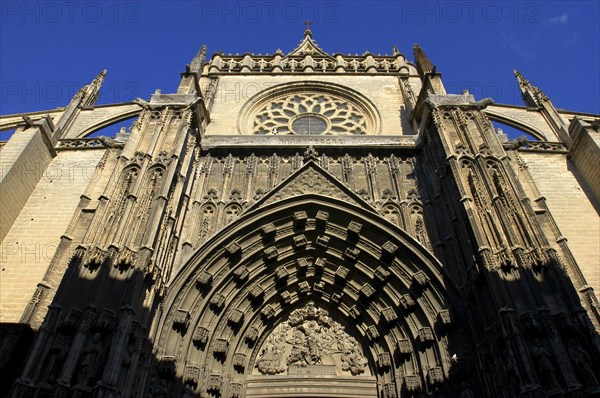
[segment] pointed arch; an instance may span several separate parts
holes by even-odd
[[[242,209],[241,205],[235,202],[227,205],[224,209],[224,224],[227,225],[234,221],[242,211]]]
[[[399,205],[392,201],[388,201],[382,205],[381,213],[383,214],[384,218],[393,224],[403,229],[407,225]]]
[[[211,239],[197,251],[175,277],[165,298],[163,314],[157,326],[158,357],[173,362],[178,375],[185,381],[188,374],[195,375],[189,383],[200,391],[218,391],[221,395],[247,388],[260,346],[268,334],[294,310],[311,300],[329,310],[331,316],[344,325],[351,325],[352,334],[360,343],[374,375],[379,395],[387,391],[400,395],[402,389],[414,390],[434,388],[448,376],[451,361],[447,349],[451,302],[458,299],[457,289],[449,284],[440,263],[408,234],[367,209],[329,197],[306,194],[270,203],[246,213]]]
[[[194,206],[198,206],[200,209],[196,216],[191,236],[192,236],[193,248],[197,249],[201,244],[205,242],[208,237],[212,235],[216,223],[215,218],[217,207],[214,203],[208,202],[201,206],[199,204],[194,203]]]

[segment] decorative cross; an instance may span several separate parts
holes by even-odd
[[[310,31],[310,25],[314,24],[315,23],[309,20],[305,21],[304,23],[306,26],[306,30],[309,31]]]

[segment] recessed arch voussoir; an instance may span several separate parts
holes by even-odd
[[[188,367],[198,369],[197,387],[205,390],[210,378],[242,383],[250,375],[260,347],[267,335],[298,306],[311,301],[331,311],[333,316],[349,327],[362,346],[371,371],[382,384],[396,383],[397,372],[411,378],[410,383],[426,384],[428,368],[448,370],[444,324],[450,320],[446,314],[455,293],[454,287],[448,288],[440,265],[431,254],[406,233],[365,209],[315,194],[274,202],[257,211],[251,211],[210,240],[190,259],[170,285],[156,337],[164,348],[159,357],[175,360],[177,372],[184,378]],[[327,214],[326,221],[316,216]],[[229,385],[223,381],[223,392]]]

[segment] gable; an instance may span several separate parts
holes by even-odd
[[[328,197],[338,199],[345,202],[350,203],[376,213],[375,209],[369,204],[345,186],[337,179],[318,165],[314,161],[310,160],[302,167],[282,182],[257,202],[245,211],[248,212],[285,199],[302,195],[314,194]]]

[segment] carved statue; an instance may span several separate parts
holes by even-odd
[[[315,364],[321,362],[321,350],[319,342],[319,338],[320,328],[317,322],[313,321],[309,321],[300,326],[300,330],[306,335],[306,340],[308,351],[308,355],[303,359],[309,364]]]
[[[559,386],[558,382],[556,369],[551,360],[551,356],[543,346],[539,339],[535,339],[532,346],[531,353],[534,358],[536,366],[536,370],[539,378],[546,384],[545,387],[551,388],[555,388]]]
[[[110,148],[123,148],[124,146],[124,142],[120,142],[112,138],[105,136],[99,136],[98,139],[101,142],[107,147]]]
[[[475,396],[469,385],[467,383],[463,382],[461,385],[462,391],[461,389],[460,398],[475,398]]]
[[[92,340],[82,354],[78,367],[76,382],[79,384],[87,385],[89,381],[95,374],[99,364],[99,358],[102,351],[101,338],[101,333],[95,333],[92,338]]]
[[[423,51],[417,43],[413,47],[413,52],[417,66],[417,70],[422,79],[426,74],[434,72],[434,68],[430,60]]]
[[[43,377],[41,379],[47,382],[55,382],[60,375],[61,370],[64,363],[66,350],[61,347],[57,347],[55,346],[50,349],[44,361],[44,365],[42,367],[42,371],[45,372]]]
[[[358,345],[354,339],[355,344],[349,349],[345,349],[341,358],[342,364],[342,370],[349,371],[354,375],[360,374],[364,372],[364,369],[368,362],[366,358],[360,354],[360,349]]]
[[[571,339],[568,344],[568,353],[577,374],[582,384],[588,387],[598,385],[598,381],[591,366],[591,359],[587,353],[575,339]]]
[[[165,398],[169,396],[167,382],[165,379],[161,379],[160,384],[154,386],[152,390],[152,396],[155,398]]]
[[[488,106],[493,104],[494,102],[494,100],[493,99],[488,97],[489,98],[484,98],[474,103],[480,108],[478,109],[484,109]]]
[[[416,103],[417,99],[416,95],[408,81],[408,79],[404,79],[403,81],[403,85],[405,89],[406,96],[408,100],[412,107]]]
[[[279,345],[275,344],[278,340],[278,338],[268,340],[262,350],[259,358],[256,365],[259,371],[264,374],[276,374],[284,372],[286,370],[280,365],[281,359],[281,349]]]
[[[505,366],[505,370],[507,374],[518,377],[519,373],[514,355],[511,348],[509,347],[505,349],[504,353],[505,361],[504,360]]]
[[[527,141],[528,141],[526,136],[520,136],[513,140],[510,140],[502,145],[506,149],[512,149],[514,150],[522,147],[527,145]]]
[[[135,350],[134,345],[130,343],[127,346],[124,352],[120,371],[117,384],[119,387],[124,385],[130,371],[131,364],[133,355]]]

